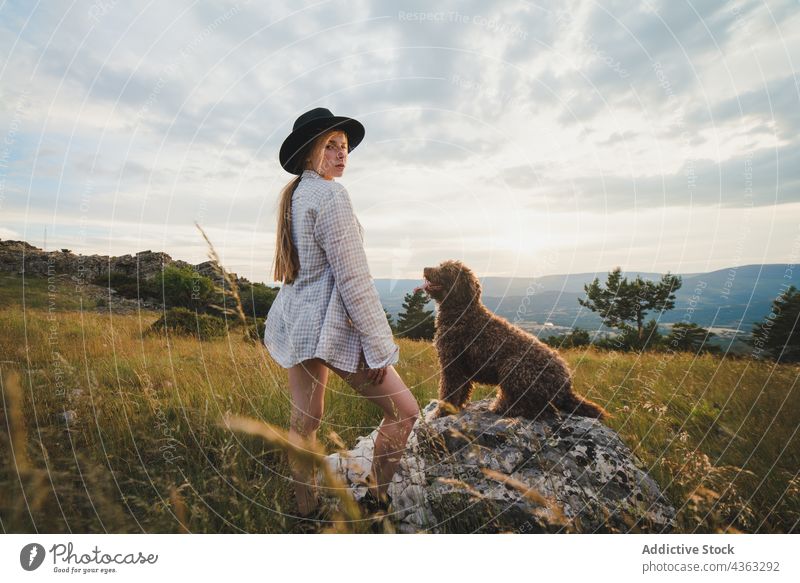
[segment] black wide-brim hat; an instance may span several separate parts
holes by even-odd
[[[304,113],[295,120],[292,132],[284,141],[280,148],[279,159],[282,167],[288,172],[300,175],[303,171],[303,157],[310,147],[316,137],[328,130],[336,129],[346,132],[349,153],[364,139],[365,131],[364,126],[353,118],[338,116],[334,116],[330,110],[319,107]]]

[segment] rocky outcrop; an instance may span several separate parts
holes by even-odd
[[[167,253],[148,250],[139,252],[133,255],[128,254],[120,256],[88,255],[73,254],[68,248],[57,251],[44,251],[24,241],[0,240],[0,272],[44,277],[60,275],[68,275],[76,281],[87,283],[101,276],[107,276],[110,271],[146,280],[154,278],[168,265],[185,268],[191,268],[201,275],[208,276],[218,282],[221,278],[213,262],[208,261],[195,265],[179,260],[174,260]],[[231,274],[240,283],[246,283],[247,279]]]
[[[640,468],[631,452],[614,431],[594,419],[577,416],[534,420],[501,417],[488,411],[489,399],[471,403],[458,414],[436,419],[430,416],[436,405],[434,400],[423,411],[410,436],[404,456],[390,486],[391,517],[398,532],[507,532],[530,533],[553,532],[668,532],[674,527],[675,511],[660,491],[658,485]],[[325,461],[345,479],[357,501],[363,496],[377,430],[360,438],[352,451],[329,455]]]

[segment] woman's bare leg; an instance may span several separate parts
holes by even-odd
[[[393,366],[389,366],[381,384],[375,385],[368,380],[366,370],[361,370],[355,373],[344,372],[328,364],[326,365],[332,369],[358,392],[379,406],[384,411],[384,417],[380,425],[373,456],[372,471],[375,487],[373,492],[379,500],[385,494],[405,450],[407,439],[419,414],[419,407],[414,397]]]
[[[305,439],[315,443],[324,408],[324,398],[328,375],[328,370],[321,359],[308,359],[289,369],[289,385],[292,403],[290,419],[289,440],[292,445],[299,445]],[[288,456],[295,486],[295,491],[299,512],[305,515],[313,511],[319,503],[318,495],[316,491],[315,470],[308,464],[303,464],[290,452]]]

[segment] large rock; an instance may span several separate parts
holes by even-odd
[[[157,277],[165,267],[170,265],[182,268],[191,268],[200,275],[210,276],[217,283],[221,283],[221,272],[213,262],[208,261],[195,265],[179,260],[174,260],[167,253],[148,250],[120,256],[90,255],[73,254],[71,250],[45,251],[24,241],[0,240],[0,273],[24,274],[28,276],[51,277],[66,274],[79,283],[88,283],[102,276],[108,277],[109,271],[147,280]],[[247,279],[231,272],[231,276],[238,284],[249,283]]]
[[[389,488],[393,511],[392,518],[399,532],[667,532],[674,527],[675,510],[664,497],[655,482],[639,467],[632,453],[615,432],[594,419],[576,416],[531,421],[523,418],[505,418],[488,412],[489,399],[471,403],[458,414],[436,419],[430,417],[437,404],[433,400],[423,411],[409,438],[405,454]],[[364,495],[377,429],[372,434],[360,438],[352,451],[328,455],[326,462],[345,478],[356,501]]]

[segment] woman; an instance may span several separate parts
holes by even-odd
[[[382,408],[384,415],[376,441],[372,470],[373,481],[363,502],[369,511],[386,508],[386,491],[403,453],[408,436],[419,413],[417,402],[392,365],[399,360],[399,348],[395,343],[371,276],[363,246],[363,229],[354,214],[347,190],[334,179],[343,175],[348,155],[364,138],[364,127],[355,119],[335,116],[326,108],[317,108],[303,114],[295,121],[292,133],[282,143],[279,158],[284,169],[298,176],[283,189],[279,207],[274,278],[283,284],[267,316],[264,343],[275,360],[287,370],[292,403],[289,438],[294,443],[315,439],[323,412],[328,369],[332,370],[363,396]],[[295,489],[299,511],[305,517],[319,518],[319,513],[313,473],[300,466],[291,453],[289,460],[295,482]]]

